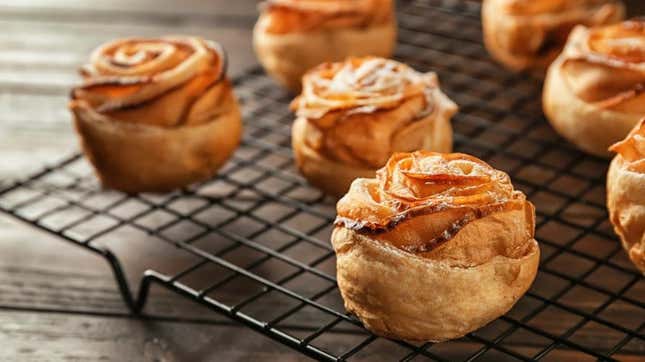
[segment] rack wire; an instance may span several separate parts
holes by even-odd
[[[335,213],[334,202],[309,186],[295,170],[290,145],[290,125],[293,118],[287,107],[292,96],[282,92],[257,68],[233,81],[243,106],[246,131],[242,145],[222,172],[212,180],[166,195],[127,195],[101,189],[83,157],[78,153],[0,190],[0,211],[102,256],[111,267],[126,306],[134,313],[142,313],[152,284],[159,285],[222,314],[311,357],[331,361],[382,359],[407,361],[425,358],[433,360],[613,360],[622,356],[645,356],[645,289],[639,273],[629,264],[608,222],[604,202],[604,182],[608,161],[582,154],[555,135],[541,115],[539,82],[506,72],[490,60],[481,43],[479,3],[453,0],[414,0],[398,12],[400,30],[397,57],[420,70],[436,70],[446,93],[460,105],[460,112],[454,119],[456,151],[474,154],[510,174],[514,182],[537,205],[537,234],[542,250],[541,268],[533,287],[508,314],[484,328],[458,340],[439,344],[392,341],[373,336],[343,309],[335,278],[335,261],[329,238]],[[195,256],[198,261],[183,270],[169,275],[153,270],[145,271],[136,294],[129,284],[119,259],[110,250],[108,240],[125,227],[138,230]],[[207,272],[211,277],[209,285],[196,285],[193,275]]]

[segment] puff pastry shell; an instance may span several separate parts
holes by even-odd
[[[338,216],[331,240],[337,255],[337,279],[347,310],[358,316],[367,328],[379,335],[405,340],[426,341],[441,341],[460,337],[490,322],[508,311],[530,286],[535,277],[539,261],[539,247],[534,238],[534,208],[521,192],[514,190],[508,175],[491,167],[479,159],[463,154],[443,154],[425,151],[411,153],[396,153],[378,173],[376,179],[356,179],[348,192],[337,204]]]
[[[281,84],[294,92],[300,91],[302,77],[306,71],[324,62],[342,61],[349,56],[363,56],[370,55],[388,57],[392,55],[396,42],[396,22],[392,0],[272,0],[266,1],[254,30],[254,47],[259,60],[269,74]]]
[[[158,39],[120,39],[101,46],[94,51],[89,64],[81,68],[84,82],[72,90],[72,99],[69,106],[73,114],[75,126],[84,152],[93,165],[103,186],[131,193],[151,191],[158,192],[169,191],[212,176],[229,157],[238,145],[241,135],[241,121],[239,108],[226,74],[226,57],[218,44],[193,37],[165,37]]]
[[[634,264],[641,272],[645,273],[645,119],[643,119],[623,141],[617,143],[611,147],[612,151],[617,153],[610,166],[607,178],[607,204],[614,229],[619,236],[628,255]]]
[[[482,19],[485,45],[492,56],[501,63],[512,70],[519,71],[529,70],[538,74],[542,73],[561,51],[572,28],[578,24],[593,26],[618,22],[624,18],[625,10],[621,1],[613,0],[484,0],[482,7]]]
[[[292,130],[292,140],[297,166],[305,177],[314,185],[331,195],[340,196],[347,191],[352,181],[358,177],[373,177],[376,170],[384,165],[393,152],[423,149],[448,152],[452,149],[452,131],[450,119],[458,108],[440,89],[435,73],[419,73],[405,64],[382,58],[366,57],[362,58],[351,58],[341,63],[326,63],[305,74],[303,93],[291,103],[297,117]]]
[[[564,137],[586,152],[603,157],[609,157],[608,147],[624,138],[645,113],[645,20],[632,20],[609,26],[590,28],[579,26],[572,33],[565,49],[549,69],[543,91],[543,106],[545,114],[555,129]]]

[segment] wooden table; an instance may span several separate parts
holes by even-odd
[[[122,361],[148,360],[152,361],[249,360],[269,360],[292,361],[306,359],[289,349],[175,295],[156,290],[147,309],[150,316],[143,320],[130,316],[123,304],[108,266],[86,251],[71,247],[4,216],[0,216],[0,360],[39,361],[47,360]],[[0,145],[0,183],[22,176],[77,149],[77,145],[66,106],[70,85],[77,81],[76,68],[84,62],[92,48],[109,39],[133,35],[154,36],[171,33],[194,34],[221,41],[230,54],[230,74],[234,76],[257,64],[251,48],[251,28],[255,18],[256,1],[250,0],[137,0],[58,0],[4,0],[0,6]],[[168,260],[162,247],[151,251],[141,243],[125,241],[115,247],[121,251],[129,279],[136,282],[143,271],[139,266],[145,264],[171,269],[182,260]]]
[[[110,271],[103,261],[83,250],[71,246],[0,215],[0,361],[80,360],[85,361],[136,361],[144,359],[149,361],[250,360],[278,359],[292,361],[305,359],[287,348],[223,318],[207,324],[152,317],[147,320],[132,318],[124,307]],[[78,148],[66,106],[69,87],[78,79],[76,70],[96,45],[113,38],[136,35],[153,36],[171,33],[194,34],[220,41],[228,51],[231,59],[229,71],[232,77],[257,64],[251,46],[251,30],[256,14],[256,1],[202,0],[177,1],[171,0],[102,0],[84,1],[11,0],[0,3],[0,109],[2,113],[0,128],[0,182],[22,176]],[[148,310],[187,316],[203,313],[201,308],[176,296],[155,291]],[[140,245],[129,245],[125,268],[134,282],[141,274],[133,261],[136,255],[157,260],[158,265],[178,262],[163,259],[163,249],[152,255]]]

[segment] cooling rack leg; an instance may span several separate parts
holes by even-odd
[[[133,313],[137,314],[141,314],[146,304],[148,297],[150,288],[153,282],[156,282],[161,284],[168,283],[169,279],[167,276],[161,274],[151,270],[145,271],[140,285],[139,292],[133,311]]]
[[[94,250],[106,258],[111,268],[124,302],[132,314],[141,315],[147,301],[152,283],[156,282],[161,284],[168,283],[169,279],[168,277],[164,275],[148,269],[144,274],[139,287],[139,291],[136,300],[134,297],[120,262],[114,254],[109,249],[96,249]]]
[[[133,314],[139,314],[138,305],[141,304],[134,300],[130,287],[120,262],[112,252],[106,249],[102,249],[97,251],[104,256],[108,262],[111,268],[116,281],[120,292],[125,304],[128,308]],[[144,288],[143,281],[141,287]]]

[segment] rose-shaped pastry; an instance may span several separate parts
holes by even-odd
[[[396,40],[396,22],[392,0],[270,0],[263,3],[262,11],[254,30],[254,45],[256,53],[261,63],[270,75],[280,83],[295,92],[301,90],[301,78],[306,71],[324,62],[342,61],[349,56],[363,56],[370,55],[388,57],[393,53]]]
[[[617,0],[484,0],[482,8],[482,19],[485,45],[494,58],[512,70],[519,71],[530,70],[536,73],[542,73],[561,51],[572,28],[578,24],[591,26],[615,23],[623,19],[625,14],[625,8],[621,1]]]
[[[610,150],[617,153],[610,166],[607,178],[607,204],[612,224],[630,258],[637,268],[645,274],[645,119],[643,119],[624,140],[613,145]]]
[[[645,113],[645,33],[645,20],[633,20],[609,26],[594,28],[577,27],[572,33],[564,51],[549,68],[543,92],[543,105],[545,114],[555,129],[564,137],[586,152],[600,156],[609,157],[608,147],[624,138]]]
[[[297,117],[292,130],[292,142],[298,168],[311,183],[331,195],[340,196],[345,193],[354,179],[360,177],[373,177],[376,170],[384,165],[392,153],[424,149],[450,153],[452,146],[452,130],[450,119],[458,107],[441,91],[435,73],[420,73],[406,65],[392,60],[373,57],[348,59],[344,62],[323,64],[307,73],[303,79],[303,93],[291,103]]]
[[[241,120],[239,108],[226,74],[226,60],[224,52],[218,44],[195,37],[165,37],[158,39],[121,39],[102,45],[93,52],[89,64],[82,68],[83,83],[72,90],[70,106],[84,152],[93,165],[104,186],[132,193],[151,191],[159,192],[172,190],[212,176],[229,157],[238,145],[241,137]]]
[[[539,260],[539,247],[534,237],[535,213],[532,205],[520,191],[515,191],[508,175],[469,155],[418,151],[413,153],[398,153],[392,156],[385,167],[379,170],[375,179],[358,179],[353,182],[349,191],[337,204],[338,215],[332,237],[332,242],[337,255],[337,279],[347,310],[358,316],[367,328],[378,335],[405,340],[440,341],[460,337],[486,324],[507,312],[527,290],[536,276]]]

